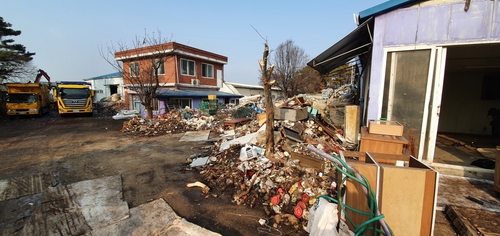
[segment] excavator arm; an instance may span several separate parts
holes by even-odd
[[[39,72],[36,77],[35,82],[35,83],[39,84],[42,76],[46,78],[48,82],[50,88],[50,84],[51,84],[49,75],[44,71],[41,69],[39,69],[38,72]]]

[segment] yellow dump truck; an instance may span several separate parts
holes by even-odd
[[[31,83],[8,83],[5,84],[7,88],[6,105],[7,115],[13,117],[15,116],[32,115],[40,116],[49,111],[50,106],[49,87],[47,84]]]
[[[72,81],[60,81],[62,82],[57,82],[53,89],[53,95],[57,104],[57,110],[60,115],[78,114],[82,114],[93,115],[93,109],[92,98],[94,95],[94,90],[91,89],[91,84],[86,82]]]

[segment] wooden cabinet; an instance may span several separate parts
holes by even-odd
[[[362,153],[346,152],[344,157],[357,157],[360,161],[353,161],[348,159],[348,164],[362,174],[369,183],[377,197],[379,210],[384,216],[385,221],[393,231],[394,235],[409,235],[407,236],[431,235],[434,229],[435,221],[435,213],[437,201],[437,190],[439,179],[439,173],[434,170],[430,167],[414,158],[414,156],[376,153]],[[346,182],[346,192],[345,201],[347,205],[356,209],[366,212],[368,211],[367,200],[364,194],[364,191],[358,182],[348,179]],[[366,216],[346,209],[346,212],[357,226],[368,219]],[[355,228],[349,223],[347,223],[351,230]],[[402,162],[405,166],[396,166]],[[367,235],[373,235],[371,232]]]
[[[360,152],[372,152],[376,153],[397,154],[402,154],[403,150],[403,145],[408,144],[408,141],[402,136],[397,136],[376,134],[372,134],[368,132],[367,127],[362,127],[361,132],[361,137]]]

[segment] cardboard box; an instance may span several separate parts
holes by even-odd
[[[274,119],[279,120],[283,120],[298,121],[303,120],[308,118],[307,108],[298,108],[298,109],[283,107],[276,107],[274,110]]]
[[[376,134],[386,135],[401,136],[403,135],[403,131],[404,127],[399,122],[395,121],[374,120],[370,120],[369,123],[368,129],[369,133]]]

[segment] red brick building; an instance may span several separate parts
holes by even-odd
[[[224,65],[228,63],[228,58],[224,56],[210,52],[173,42],[167,43],[128,50],[115,53],[115,60],[123,62],[123,69],[124,87],[134,85],[126,79],[134,76],[138,73],[149,73],[146,71],[151,71],[153,60],[160,60],[160,66],[158,69],[158,76],[161,88],[157,94],[158,102],[155,113],[159,114],[167,112],[169,105],[174,104],[180,107],[189,106],[196,109],[202,101],[207,99],[208,95],[216,95],[220,102],[225,103],[226,99],[242,97],[238,95],[221,92],[218,91],[222,86],[224,71]],[[126,90],[126,100],[130,108],[143,111],[139,107],[138,97],[130,90]]]

